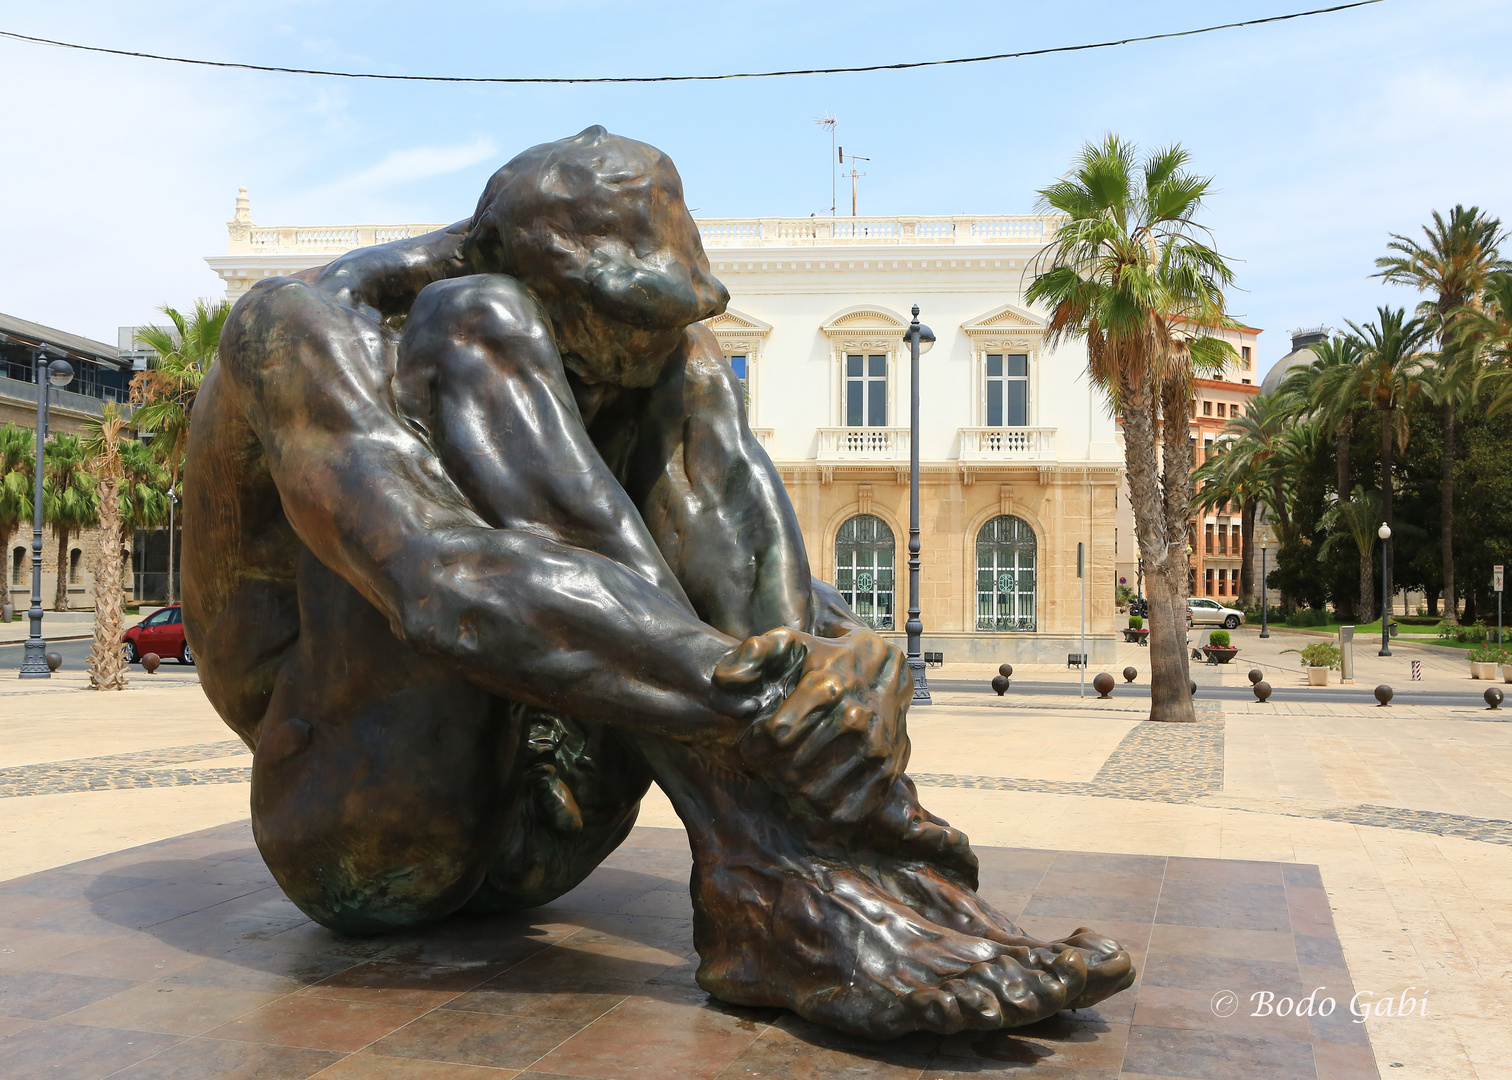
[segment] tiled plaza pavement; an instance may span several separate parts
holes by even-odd
[[[1346,1007],[1353,992],[1320,879],[1312,865],[981,847],[983,892],[1033,932],[1051,937],[1089,923],[1128,944],[1142,972],[1138,985],[1099,1006],[1009,1032],[910,1037],[878,1045],[820,1029],[779,1010],[738,1009],[709,1000],[693,982],[687,845],[680,830],[640,828],[586,883],[548,907],[506,918],[459,918],[417,934],[371,939],[341,938],[309,922],[282,896],[239,822],[0,883],[0,1075],[7,1080],[147,1080],[351,1078],[432,1080],[590,1078],[870,1078],[909,1080],[1012,1074],[1047,1080],[1142,1077],[1279,1080],[1377,1077],[1370,1045]],[[1330,1017],[1251,1017],[1250,996],[1260,990],[1296,1000],[1314,989],[1337,1003]],[[1220,1018],[1212,1004],[1224,990],[1238,996],[1238,1014]]]

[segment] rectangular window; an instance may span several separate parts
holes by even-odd
[[[1227,570],[1223,569],[1218,569],[1218,595],[1222,596],[1227,595],[1226,591],[1227,581]]]
[[[1213,415],[1212,410],[1212,402],[1208,401],[1202,401],[1202,412],[1204,416],[1209,416]]]
[[[852,427],[881,427],[887,425],[887,355],[851,355],[846,356],[846,425]]]
[[[1230,544],[1232,557],[1241,557],[1241,527],[1236,524],[1231,526],[1230,535]]]
[[[1210,555],[1215,553],[1214,542],[1214,524],[1207,524],[1205,527],[1206,549],[1206,553]]]
[[[1221,418],[1226,417],[1226,408],[1225,403],[1219,402],[1217,405],[1217,416]]]
[[[1205,575],[1205,595],[1211,596],[1214,595],[1214,570],[1207,569]]]
[[[987,394],[986,427],[1023,427],[1028,425],[1028,354],[987,354],[986,359]]]
[[[726,355],[727,361],[744,388],[747,388],[748,370],[748,357],[744,354]]]
[[[1229,526],[1225,523],[1220,523],[1217,528],[1218,534],[1218,539],[1219,555],[1228,555],[1228,540]]]
[[[1243,362],[1246,367],[1250,366],[1252,361],[1252,351],[1250,346],[1243,346],[1241,349],[1241,354]]]

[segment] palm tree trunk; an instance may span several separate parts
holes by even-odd
[[[1241,505],[1241,542],[1240,603],[1243,608],[1247,609],[1253,606],[1255,601],[1254,562],[1252,553],[1253,537],[1258,505],[1256,499],[1250,498],[1243,501]]]
[[[1458,608],[1455,592],[1453,551],[1453,518],[1454,510],[1453,495],[1455,452],[1455,407],[1452,399],[1444,404],[1441,492],[1441,539],[1443,594],[1445,601],[1445,612],[1444,617],[1452,621],[1457,620]]]
[[[1167,379],[1160,385],[1161,429],[1161,517],[1165,542],[1152,568],[1156,588],[1152,590],[1151,667],[1152,720],[1171,722],[1194,722],[1196,717],[1188,684],[1190,679],[1186,641],[1186,610],[1189,593],[1187,544],[1191,517],[1193,452],[1189,428],[1190,394],[1185,379]]]
[[[58,612],[65,612],[69,611],[68,594],[68,558],[70,531],[68,526],[59,525],[54,527],[58,543],[57,570],[57,578],[55,591],[54,610]]]
[[[1169,703],[1174,688],[1182,689],[1188,719],[1195,719],[1186,689],[1184,605],[1179,625],[1172,612],[1171,592],[1165,571],[1174,551],[1184,564],[1185,528],[1174,537],[1169,534],[1161,503],[1156,447],[1156,415],[1159,402],[1151,379],[1125,378],[1120,381],[1119,396],[1123,409],[1126,465],[1149,612],[1151,680],[1152,694],[1151,720],[1183,719],[1180,708]]]
[[[88,660],[91,689],[120,690],[127,686],[125,657],[122,642],[122,618],[124,603],[121,558],[121,521],[116,480],[107,479],[100,484],[99,522],[100,526],[99,553],[96,561],[94,585],[95,607],[94,638]]]
[[[1369,623],[1375,619],[1374,599],[1376,584],[1373,563],[1372,549],[1360,552],[1359,575],[1359,595],[1355,615],[1356,622]]]
[[[1352,486],[1350,479],[1350,457],[1353,422],[1353,413],[1346,413],[1337,428],[1336,435],[1337,494],[1340,502],[1347,502],[1351,500]]]
[[[1392,478],[1395,406],[1388,406],[1382,413],[1381,452],[1381,481],[1383,522],[1390,526],[1393,521],[1393,482]],[[1383,542],[1384,571],[1386,575],[1385,596],[1391,596],[1391,576],[1390,572],[1392,548],[1391,538]],[[1388,617],[1389,612],[1382,610],[1382,618]]]

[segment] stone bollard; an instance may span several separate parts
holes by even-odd
[[[1375,688],[1374,695],[1379,703],[1379,707],[1387,707],[1394,696],[1394,692],[1390,686],[1385,684],[1380,684]]]
[[[1131,666],[1127,666],[1123,671],[1123,675],[1127,683],[1134,682],[1138,674],[1137,669]]]
[[[1504,699],[1503,691],[1498,687],[1492,686],[1485,691],[1483,696],[1489,710],[1494,710],[1498,709]]]
[[[1010,680],[1001,674],[994,677],[991,681],[992,689],[996,692],[998,696],[1003,696],[1010,685]]]
[[[45,654],[45,659],[49,672],[56,672],[61,666],[63,662],[63,657],[58,652],[49,652]]]
[[[1252,685],[1260,683],[1264,678],[1264,673],[1259,669],[1251,669],[1248,674],[1248,679]]]
[[[1005,678],[1011,678],[1013,672],[1013,668],[1011,664],[1005,663],[1000,665],[998,674]]]
[[[1093,680],[1093,688],[1098,692],[1100,699],[1108,699],[1115,684],[1115,680],[1111,674],[1103,672],[1095,676]]]
[[[152,652],[148,652],[141,657],[141,665],[146,673],[150,675],[155,673],[161,664],[161,659],[158,654]]]
[[[1252,689],[1257,699],[1261,703],[1266,703],[1272,692],[1272,686],[1267,682],[1262,680],[1252,684]]]
[[[1197,690],[1197,683],[1193,680],[1189,680],[1189,684],[1190,692],[1191,696],[1195,697]]]

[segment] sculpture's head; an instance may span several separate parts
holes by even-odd
[[[729,299],[727,289],[711,275],[696,227],[684,203],[680,178],[669,158],[651,146],[613,135],[596,125],[571,138],[536,146],[515,157],[491,178],[479,202],[464,248],[464,259],[474,272],[507,273],[534,290],[551,315],[566,364],[587,381],[639,386],[650,384],[687,326],[723,311]]]

